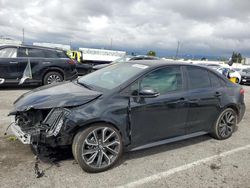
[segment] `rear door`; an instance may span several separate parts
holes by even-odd
[[[20,59],[24,60],[19,64],[19,68],[23,73],[28,63],[29,61],[31,65],[31,67],[35,67],[36,65],[40,63],[40,59],[45,55],[43,53],[42,55],[42,50],[38,49],[36,49],[25,47],[20,47],[18,51],[19,60]]]
[[[17,48],[15,47],[8,47],[0,49],[0,78],[4,78],[6,80],[14,80],[18,79],[19,71],[18,66],[18,62],[19,64],[17,57]]]
[[[213,73],[203,68],[191,66],[187,66],[186,69],[188,81],[188,100],[189,106],[187,122],[187,134],[196,132],[201,131],[209,131],[219,113],[220,109],[222,90],[219,78]]]

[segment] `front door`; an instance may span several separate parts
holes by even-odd
[[[188,111],[188,107],[186,101],[186,93],[183,88],[183,83],[181,67],[179,66],[168,66],[153,71],[149,73],[133,85],[130,87],[136,90],[141,90],[144,88],[151,88],[160,93],[159,97],[152,98],[145,98],[140,96],[139,94],[131,97],[130,99],[131,113],[131,126],[132,144],[135,146],[143,145],[148,143],[157,141],[177,136],[185,135],[185,125]]]

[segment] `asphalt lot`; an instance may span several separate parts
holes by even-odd
[[[71,157],[61,161],[58,166],[52,166],[48,163],[41,162],[39,165],[41,169],[47,169],[44,176],[38,179],[35,177],[34,170],[35,158],[30,150],[29,146],[21,144],[18,140],[11,140],[10,135],[4,136],[5,129],[9,124],[11,120],[7,116],[13,102],[18,97],[32,88],[8,88],[0,89],[0,188],[21,187],[114,187],[118,186],[125,187],[219,187],[250,187],[250,110],[247,109],[242,122],[238,125],[238,129],[231,138],[223,141],[214,140],[208,136],[203,136],[158,147],[140,151],[132,152],[125,154],[121,163],[114,168],[108,171],[96,174],[91,174],[85,173]],[[250,86],[244,86],[246,106],[250,105]]]

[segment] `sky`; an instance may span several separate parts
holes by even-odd
[[[66,0],[0,0],[0,36],[9,37],[16,39],[22,39],[22,27],[25,30],[25,43],[38,42],[51,42],[65,44],[70,44],[74,47],[92,47],[121,50],[125,50],[129,52],[145,53],[150,50],[154,50],[160,56],[168,56],[175,55],[178,42],[180,43],[179,55],[192,56],[196,55],[207,56],[230,56],[234,50],[246,56],[250,57],[250,0],[244,0],[162,0],[87,0],[76,0],[72,1]]]

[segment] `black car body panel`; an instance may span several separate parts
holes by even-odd
[[[25,94],[20,97],[15,101],[14,106],[15,111],[12,112],[15,113],[20,111],[24,111],[28,109],[45,109],[62,107],[66,107],[79,106],[84,104],[100,96],[101,94],[102,93],[90,90],[89,90],[73,82],[62,82],[64,83],[52,84],[50,85],[37,88]]]
[[[41,84],[43,83],[43,79],[46,73],[54,71],[60,73],[64,80],[72,80],[77,78],[77,74],[76,65],[73,63],[69,63],[71,60],[66,56],[66,52],[57,49],[49,48],[34,46],[23,45],[19,46],[11,45],[4,45],[0,46],[0,50],[9,49],[15,49],[16,54],[9,58],[0,58],[0,70],[1,74],[0,78],[4,78],[4,82],[0,85],[4,85],[15,84],[15,85],[20,84],[20,80],[22,79],[24,72],[28,64],[30,63],[30,73],[32,78],[26,79],[23,84],[28,84],[32,83]],[[26,49],[34,52],[26,53]]]
[[[16,119],[20,116],[24,116],[29,119],[31,116],[35,116],[43,123],[56,108],[63,115],[66,109],[66,114],[59,117],[64,121],[59,130],[52,136],[48,136],[46,131],[48,128],[44,124],[32,119],[27,122],[21,122],[20,128],[24,131],[26,126],[31,129],[25,132],[31,135],[31,142],[47,144],[52,146],[65,145],[71,145],[73,138],[77,131],[92,125],[93,123],[104,122],[112,125],[117,128],[122,136],[124,146],[129,150],[140,148],[144,148],[143,145],[148,147],[155,146],[151,143],[167,143],[161,141],[166,139],[181,138],[188,138],[188,135],[198,135],[211,132],[210,130],[220,113],[227,107],[233,108],[238,113],[238,123],[242,118],[245,112],[244,95],[241,94],[242,86],[232,83],[218,73],[205,67],[175,62],[174,63],[163,61],[132,61],[126,63],[126,66],[135,66],[143,69],[138,73],[129,77],[126,82],[110,90],[104,89],[103,90],[92,88],[88,89],[85,85],[80,85],[77,81],[39,88],[26,94],[17,100],[11,113],[16,115]],[[141,84],[142,80],[148,75],[157,70],[168,69],[174,67],[181,71],[178,79],[182,79],[182,84],[179,89],[152,97],[143,97],[139,93],[135,94],[131,92],[133,87],[136,86],[137,82]],[[194,89],[187,71],[188,67],[195,68],[209,73],[209,86],[206,88]],[[211,82],[211,75],[220,82],[218,84]],[[90,74],[98,74],[106,69],[112,69],[108,67]],[[56,119],[54,121],[58,123],[60,119]],[[34,129],[39,131],[34,133]]]
[[[92,64],[82,63],[77,63],[76,66],[77,71],[79,76],[82,76],[87,74],[91,72],[92,70],[93,65]]]

